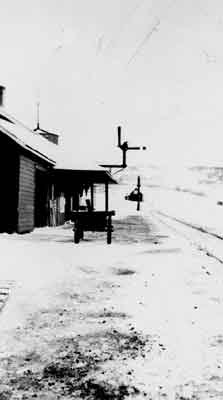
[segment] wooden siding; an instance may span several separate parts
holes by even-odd
[[[18,225],[17,229],[19,233],[23,233],[33,231],[35,222],[34,219],[34,212],[35,190],[35,165],[34,161],[24,155],[20,155],[19,183],[19,188],[18,211]]]

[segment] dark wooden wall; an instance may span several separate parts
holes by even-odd
[[[18,182],[19,158],[18,149],[15,143],[10,139],[4,135],[0,133],[0,232],[6,232],[10,233],[15,232],[17,228],[18,208]]]
[[[49,205],[50,182],[48,173],[48,169],[53,167],[49,163],[18,145],[16,142],[0,131],[0,232],[4,232],[13,233],[13,232],[24,233],[32,231],[35,226],[46,226],[50,218]]]
[[[42,227],[49,224],[50,213],[49,206],[50,186],[50,182],[48,172],[48,165],[43,161],[35,157],[28,153],[29,154],[20,154],[19,183],[18,210],[18,224],[17,231],[20,233],[30,232],[36,227]]]
[[[20,154],[19,177],[19,185],[18,208],[18,221],[17,232],[22,233],[29,232],[33,230],[35,225],[34,214],[35,189],[35,164],[33,160],[26,156]]]

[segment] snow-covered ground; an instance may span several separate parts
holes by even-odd
[[[132,169],[131,174],[127,173],[122,179],[126,184],[126,189],[132,185],[138,174],[140,174],[142,183],[142,190],[144,194],[145,202],[143,205],[144,214],[147,214],[147,207],[161,211],[166,214],[193,225],[196,225],[222,236],[223,238],[223,227],[222,223],[223,209],[223,168],[217,167],[202,167],[184,168],[176,166],[174,167],[165,167],[161,168],[149,166],[138,169]]]
[[[185,191],[174,190],[174,185],[180,185],[185,189],[192,189],[191,180],[178,182],[170,175],[168,180],[160,169],[148,168],[125,171],[120,178],[120,184],[111,189],[111,205],[117,212],[114,222],[115,231],[112,244],[107,246],[104,233],[90,233],[85,235],[85,240],[76,246],[73,242],[73,234],[70,226],[38,229],[28,235],[0,235],[1,254],[0,301],[2,292],[2,310],[0,318],[0,399],[7,399],[97,399],[104,400],[145,399],[192,400],[221,399],[223,391],[223,326],[222,322],[223,306],[223,278],[221,262],[191,244],[189,226],[181,224],[178,232],[177,221],[163,218],[163,214],[194,224],[211,228],[223,233],[220,222],[220,216],[223,209],[209,196],[195,195]],[[138,173],[142,178],[142,190],[146,198],[139,213],[134,203],[123,199],[134,187]],[[205,234],[193,228],[194,240],[199,240],[204,247],[211,245]],[[211,252],[219,251],[219,239],[213,237]],[[199,191],[200,187],[196,180],[193,189]],[[101,201],[99,192],[98,206]]]

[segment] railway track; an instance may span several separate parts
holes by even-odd
[[[179,237],[183,238],[188,243],[199,251],[203,252],[208,256],[213,258],[220,263],[223,264],[223,237],[219,234],[212,232],[205,227],[199,226],[184,220],[174,217],[176,216],[169,215],[164,212],[160,210],[153,210],[152,214],[160,223],[164,225],[173,232]]]

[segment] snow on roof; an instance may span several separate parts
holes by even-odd
[[[79,170],[95,170],[99,171],[102,170],[104,171],[105,169],[99,166],[97,162],[94,160],[90,160],[85,157],[83,157],[83,153],[81,154],[77,154],[78,152],[73,153],[75,154],[71,154],[64,150],[60,149],[57,154],[57,157],[55,169]]]
[[[57,145],[54,144],[24,125],[12,116],[5,111],[4,107],[0,106],[0,131],[1,131],[8,136],[22,147],[44,159],[52,164],[56,164],[58,149]]]
[[[59,146],[49,141],[38,133],[27,127],[5,111],[4,107],[0,106],[0,131],[8,136],[22,147],[45,160],[55,166],[55,170],[64,170],[87,171],[98,171],[107,172],[104,168],[100,167],[96,161],[87,159],[83,155],[79,150],[74,153],[68,153]]]

